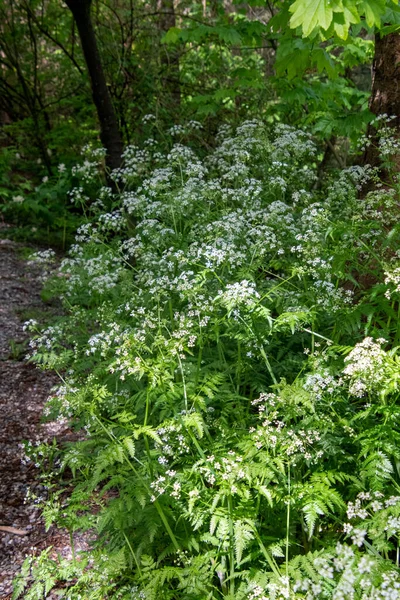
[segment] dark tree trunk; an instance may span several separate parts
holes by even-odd
[[[162,87],[168,99],[167,102],[173,106],[180,106],[180,80],[179,57],[179,52],[174,48],[164,44],[161,48],[161,58],[160,62],[161,72],[161,79]],[[159,12],[160,10],[159,26],[160,32],[165,33],[171,28],[176,26],[176,21],[174,4],[174,0],[159,0]]]
[[[107,152],[106,159],[106,164],[109,170],[113,170],[121,165],[121,157],[123,149],[123,144],[117,120],[110,96],[101,62],[90,12],[92,0],[65,0],[74,17],[80,39],[85,60],[90,77],[93,101],[96,107],[100,126],[100,135],[102,143]]]
[[[396,117],[388,123],[393,129],[393,137],[400,138],[400,34],[396,33],[392,33],[383,37],[378,32],[375,37],[375,54],[373,64],[372,91],[369,105],[371,112],[377,116],[386,114],[390,117]],[[384,180],[388,175],[382,166],[378,150],[378,144],[379,140],[375,126],[369,125],[367,134],[372,138],[372,143],[366,150],[363,157],[363,164],[369,164],[374,167],[378,167],[381,176]],[[400,156],[393,158],[400,168]]]

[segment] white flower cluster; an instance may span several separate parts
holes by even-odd
[[[147,114],[142,117],[142,122],[145,123],[146,123],[157,120],[156,119],[156,116],[150,113]]]
[[[349,393],[357,397],[363,397],[368,391],[376,389],[385,378],[385,370],[386,354],[381,345],[387,342],[382,337],[376,340],[371,337],[367,337],[362,342],[358,343],[345,359],[346,366],[343,371],[344,377],[350,381]]]
[[[161,461],[157,461],[161,464],[167,465],[170,460],[177,456],[187,454],[190,450],[190,445],[187,439],[187,432],[181,423],[170,422],[157,429],[157,434],[161,440],[161,444],[155,444],[156,449],[160,454]]]
[[[384,295],[390,300],[394,294],[398,294],[400,291],[400,267],[397,267],[390,271],[391,272],[385,271],[385,277],[384,282],[388,287]]]
[[[73,258],[66,258],[61,262],[60,271],[68,280],[68,287],[65,293],[67,297],[72,296],[79,290],[85,286],[89,295],[96,293],[101,295],[106,293],[116,286],[120,278],[123,268],[120,258],[109,253],[89,258],[81,256],[76,256]]]
[[[71,203],[77,205],[85,205],[89,201],[89,197],[84,193],[84,190],[82,186],[78,186],[80,187],[75,187],[71,190],[67,192],[67,194]]]
[[[55,345],[59,344],[62,339],[62,329],[61,325],[53,325],[55,326],[50,326],[41,332],[40,336],[30,340],[29,345],[30,349],[34,351],[42,349],[52,350]]]
[[[318,575],[318,581],[309,577],[296,581],[292,591],[302,593],[305,600],[318,600],[322,598],[333,600],[354,600],[358,598],[365,600],[400,600],[400,578],[397,570],[391,569],[379,575],[380,560],[371,555],[359,554],[352,547],[338,543],[333,554],[327,553],[327,557],[315,558],[313,567]],[[360,534],[360,539],[364,536]]]
[[[28,264],[35,264],[35,263],[39,264],[48,265],[54,263],[56,256],[55,252],[50,249],[45,250],[37,251],[31,254],[29,258]]]
[[[285,124],[278,124],[275,128],[273,161],[283,161],[285,165],[289,164],[293,164],[294,161],[304,161],[305,158],[311,157],[315,157],[317,153],[317,149],[310,134]]]
[[[99,352],[102,357],[106,357],[109,352],[120,346],[124,338],[124,334],[121,330],[121,326],[117,323],[109,323],[107,329],[91,336],[88,341],[88,348],[86,351],[86,355],[90,355]]]
[[[224,306],[231,310],[234,308],[243,306],[249,308],[254,307],[261,294],[257,292],[255,283],[247,280],[241,280],[243,281],[225,285],[225,290],[219,291],[214,301],[221,303]]]
[[[230,450],[227,456],[217,457],[213,455],[209,456],[204,463],[198,463],[198,469],[203,475],[208,484],[213,485],[217,483],[219,485],[223,484],[229,488],[232,494],[237,493],[238,489],[237,484],[245,481],[249,479],[249,475],[246,468],[243,463],[243,457]]]
[[[256,449],[262,449],[273,450],[277,448],[287,456],[292,457],[292,464],[295,465],[297,460],[301,457],[307,461],[316,462],[322,457],[323,452],[318,446],[321,439],[321,434],[318,430],[310,429],[294,428],[286,426],[284,421],[280,412],[284,406],[284,401],[274,394],[261,394],[260,397],[252,401],[252,405],[258,406],[259,418],[262,422],[262,426],[256,428],[252,427],[250,430]]]
[[[339,383],[335,377],[329,374],[329,373],[325,368],[322,372],[318,373],[314,373],[307,375],[306,379],[304,383],[304,389],[313,393],[316,399],[320,400],[324,394],[333,394]]]
[[[262,587],[258,585],[253,585],[251,591],[247,597],[247,600],[269,600],[267,596],[266,595],[265,596],[266,592]]]
[[[99,217],[98,221],[98,225],[99,231],[104,232],[119,232],[123,229],[126,224],[126,219],[119,210],[116,210],[111,213],[102,213]]]
[[[178,500],[181,498],[181,484],[176,478],[176,471],[170,470],[165,471],[165,475],[161,475],[150,484],[150,488],[154,493],[150,496],[150,501],[153,502],[160,496],[164,494],[168,491],[170,496]],[[159,461],[162,466],[165,463]]]
[[[378,146],[380,150],[380,154],[383,159],[388,155],[395,153],[398,147],[397,144],[397,137],[395,134],[395,126],[393,121],[396,121],[397,117],[393,115],[389,116],[386,112],[377,116],[371,123],[375,130],[378,138]],[[360,149],[363,151],[372,144],[376,144],[376,135],[367,135],[360,139]],[[392,147],[394,151],[390,151]]]
[[[98,147],[96,148],[89,143],[82,147],[81,154],[89,159],[95,159],[98,161],[100,161],[105,158],[105,157],[107,153],[106,149],[102,147]]]
[[[144,591],[139,589],[137,586],[133,586],[130,590],[131,597],[130,595],[131,600],[146,600],[147,596],[145,592]],[[151,115],[150,115],[148,116],[153,116]]]
[[[82,164],[72,167],[72,175],[77,177],[85,183],[89,183],[97,178],[98,178],[98,161],[91,161],[86,159]]]
[[[23,325],[23,330],[24,332],[29,331],[35,331],[38,325],[38,321],[34,319],[30,319],[26,321],[25,321]]]
[[[151,159],[151,154],[148,148],[142,149],[134,145],[128,145],[125,149],[122,155],[123,166],[113,171],[111,175],[114,181],[120,184],[125,184],[129,183],[137,178],[137,176],[142,174],[146,171]]]

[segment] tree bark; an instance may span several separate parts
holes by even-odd
[[[400,34],[392,33],[382,37],[378,32],[375,37],[375,52],[373,64],[372,91],[369,106],[372,113],[377,116],[385,115],[395,118],[389,122],[395,138],[400,138]],[[368,164],[379,169],[380,175],[384,180],[387,175],[383,167],[378,149],[379,138],[377,130],[373,125],[369,125],[367,133],[372,142],[366,150],[363,157],[363,164]],[[400,168],[400,156],[392,158]]]
[[[123,143],[118,124],[103,70],[90,12],[91,8],[92,0],[64,0],[71,11],[73,15],[79,35],[84,56],[90,78],[93,101],[96,107],[100,126],[100,137],[103,145],[106,150],[106,166],[110,170],[120,167],[123,148]]]
[[[170,105],[178,107],[180,104],[180,76],[179,53],[176,48],[169,48],[165,43],[161,48],[160,66],[161,70],[161,79],[162,87]],[[171,28],[176,26],[176,21],[174,4],[174,0],[159,0],[158,7],[160,12],[159,25],[160,32],[165,33]]]

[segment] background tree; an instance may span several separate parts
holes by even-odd
[[[375,51],[373,59],[373,72],[371,93],[369,107],[373,116],[378,117],[385,115],[391,118],[390,125],[395,138],[400,138],[400,73],[399,69],[400,53],[400,11],[397,0],[370,0],[366,2],[358,0],[353,0],[343,3],[324,0],[311,5],[304,0],[297,0],[289,5],[288,11],[291,15],[289,22],[291,29],[301,29],[304,38],[327,40],[333,36],[341,40],[346,41],[350,35],[359,34],[362,27],[371,34],[375,32]],[[382,167],[378,149],[379,141],[379,133],[373,123],[369,124],[367,133],[370,139],[370,144],[364,154],[363,160],[364,164],[370,164],[375,167]],[[381,175],[386,175],[381,168]]]
[[[385,34],[378,32],[375,37],[375,52],[373,64],[372,88],[370,102],[370,110],[377,117],[384,115],[392,117],[388,124],[393,131],[394,137],[398,139],[400,134],[400,35],[396,33]],[[370,141],[363,158],[364,163],[379,168],[382,176],[386,178],[387,174],[382,167],[379,152],[379,133],[375,125],[371,124],[368,128],[368,134]],[[393,157],[400,167],[400,157]]]
[[[74,17],[78,31],[91,83],[93,101],[96,107],[100,125],[100,137],[106,151],[106,164],[110,171],[117,168],[121,165],[121,157],[123,149],[123,143],[104,73],[91,17],[91,10],[92,0],[65,0]]]
[[[252,115],[261,115],[269,121],[281,120],[306,127],[324,144],[323,149],[338,165],[346,162],[347,139],[355,143],[372,117],[367,108],[371,82],[369,71],[374,49],[373,35],[375,30],[395,36],[396,32],[381,28],[384,22],[394,27],[399,20],[397,3],[347,1],[344,5],[319,2],[317,8],[299,0],[268,3],[255,1],[238,6],[229,3],[151,2],[140,0],[70,1],[68,6],[75,11],[78,22],[57,0],[0,0],[2,44],[0,82],[3,92],[0,101],[6,123],[2,129],[5,142],[23,146],[25,135],[33,148],[29,155],[37,157],[51,170],[54,162],[49,150],[64,163],[86,142],[96,140],[96,112],[101,124],[101,143],[109,147],[109,167],[118,165],[123,142],[139,141],[148,131],[141,118],[149,113],[156,115],[159,125],[168,126],[176,120],[198,119],[204,127],[202,139],[212,142],[221,120],[233,121]],[[93,79],[86,76],[85,51],[92,66]],[[85,34],[80,48],[78,21]],[[393,91],[388,95],[378,94],[382,111],[382,98],[393,97]],[[90,102],[90,88],[97,104]],[[29,53],[24,40],[31,40]]]
[[[180,94],[181,96],[180,82],[179,53],[175,47],[163,43],[161,47],[160,64],[160,83],[165,88],[166,96],[170,95],[170,101],[175,108],[180,107]],[[174,0],[160,0],[159,5],[160,16],[159,17],[159,26],[162,37],[171,29],[176,27],[176,22]]]

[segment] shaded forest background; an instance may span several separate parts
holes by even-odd
[[[379,82],[380,90],[395,80],[396,59],[399,44],[396,29],[400,20],[397,4],[381,2],[369,3],[350,2],[357,16],[326,28],[326,16],[309,3],[309,14],[315,16],[313,23],[293,24],[294,3],[254,1],[247,3],[224,2],[114,1],[2,0],[0,7],[0,118],[1,125],[0,192],[6,219],[35,225],[47,220],[47,228],[59,230],[69,181],[48,189],[46,178],[59,178],[58,163],[70,168],[83,145],[101,142],[108,150],[106,164],[110,169],[119,166],[123,145],[142,142],[151,133],[159,142],[171,126],[194,120],[202,124],[201,135],[192,134],[205,150],[212,145],[220,122],[234,123],[257,115],[271,123],[280,121],[309,129],[319,143],[321,168],[329,164],[342,168],[348,161],[348,154],[375,114],[395,114],[398,103],[396,87],[392,85],[389,101],[382,103],[382,93],[374,94],[375,104],[368,110],[375,34],[377,30],[377,55],[382,44],[393,49],[385,64],[390,69]],[[26,204],[18,206],[11,200],[33,193]],[[307,6],[297,7],[307,18]]]

